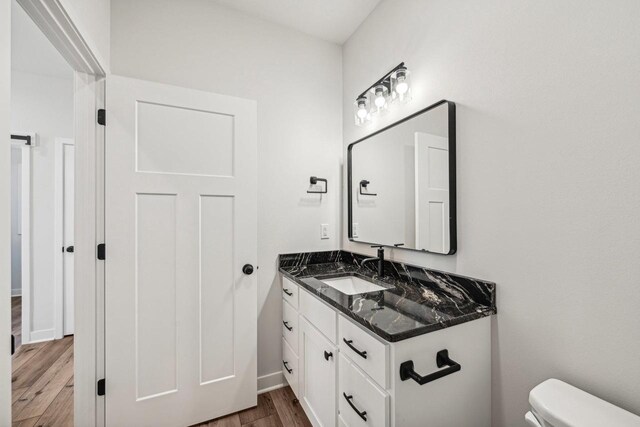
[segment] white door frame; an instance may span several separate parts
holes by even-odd
[[[64,146],[69,145],[74,146],[74,140],[70,138],[55,138],[54,171],[54,261],[54,335],[55,339],[61,339],[64,335],[64,315],[66,308],[64,302],[65,298],[64,281],[64,253],[62,249],[65,244],[64,237]]]
[[[104,127],[97,124],[96,117],[97,110],[104,107],[104,80],[106,69],[88,45],[60,0],[18,0],[18,2],[75,71],[74,90],[75,189],[75,229],[74,276],[77,283],[83,283],[75,289],[74,309],[76,322],[74,344],[74,423],[80,426],[104,426],[104,398],[96,395],[96,380],[104,376],[104,263],[96,259],[96,246],[104,240]],[[9,52],[10,42],[5,31],[0,36],[0,53]],[[0,400],[5,405],[6,385],[2,384],[0,388]],[[1,406],[0,414],[11,414],[10,407]],[[0,355],[0,366],[4,369],[7,365]],[[6,11],[9,0],[0,0]],[[0,415],[0,426],[7,419]],[[4,106],[8,100],[2,98],[1,102]],[[4,370],[0,378],[5,379]],[[3,76],[11,73],[4,71]]]
[[[31,169],[32,157],[31,148],[37,141],[37,137],[36,132],[12,131],[12,134],[31,136],[32,145],[28,145],[22,142],[16,142],[12,139],[11,146],[14,147],[19,146],[21,150],[22,166],[21,177],[22,181],[21,186],[21,230],[22,236],[21,247],[22,299],[21,297],[22,311],[21,327],[22,331],[22,344],[31,343],[31,245],[32,224],[31,223]]]

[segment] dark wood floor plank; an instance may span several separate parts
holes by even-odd
[[[268,393],[259,394],[257,400],[258,402],[256,407],[239,412],[240,423],[243,425],[248,424],[259,419],[268,417],[277,413],[271,397]]]
[[[47,351],[40,353],[42,357],[32,358],[29,362],[24,364],[13,373],[12,378],[12,383],[13,389],[29,387],[37,381],[69,347],[73,345],[73,337],[66,337],[62,339],[53,341],[47,346]]]
[[[28,387],[24,387],[26,388],[17,389],[12,391],[12,405],[16,403],[16,402],[28,389]]]
[[[261,418],[246,424],[242,424],[242,427],[284,427],[278,415],[274,414],[264,418]]]
[[[37,427],[73,427],[73,387],[74,385],[73,378],[71,378],[37,422]]]
[[[210,421],[193,426],[191,427],[242,427],[240,421],[238,413],[235,413],[230,415]]]
[[[60,358],[56,360],[52,366],[22,395],[12,407],[13,421],[18,421],[42,415],[73,376],[73,346],[70,346]]]
[[[280,419],[283,425],[289,427],[311,427],[311,423],[306,416],[300,404],[298,403],[294,394],[290,387],[286,387],[269,392]]]
[[[12,427],[33,427],[37,424],[39,417],[35,417],[26,420],[18,421],[12,423]]]
[[[34,344],[29,344],[21,345],[18,349],[17,347],[16,353],[12,357],[12,372],[14,372],[26,363],[40,351],[47,346],[52,343],[52,341],[43,342]]]

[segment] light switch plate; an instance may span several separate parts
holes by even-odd
[[[352,228],[352,237],[354,238],[358,238],[359,236],[359,224],[357,223],[353,223]]]
[[[329,239],[329,224],[321,224],[321,239]]]

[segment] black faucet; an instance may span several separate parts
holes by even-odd
[[[377,268],[377,274],[380,278],[384,276],[384,246],[379,245],[375,245],[371,248],[378,248],[377,255],[379,256],[364,259],[359,266],[363,267],[365,263],[375,261],[378,263]]]

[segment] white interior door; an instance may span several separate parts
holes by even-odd
[[[254,264],[257,258],[256,105],[253,101],[111,75],[107,80],[106,175],[106,265],[106,426],[187,426],[253,406],[257,403],[257,274],[243,275],[244,264]]]
[[[62,173],[63,171],[62,196],[62,227],[63,245],[66,249],[63,253],[63,315],[63,335],[70,335],[74,333],[74,248],[75,243],[74,236],[74,182],[75,160],[75,147],[72,139],[59,139],[61,147]]]
[[[22,147],[13,144],[11,147],[11,288],[12,296],[21,295],[22,291],[22,231],[21,227],[22,205]]]
[[[55,138],[55,226],[54,235],[55,245],[54,249],[55,277],[55,288],[56,302],[55,313],[56,317],[55,336],[58,339],[65,335],[74,335],[74,256],[75,250],[74,227],[74,207],[75,191],[74,187],[75,165],[75,148],[73,139],[65,138]]]
[[[448,138],[421,132],[415,132],[415,139],[416,215],[416,248],[438,253],[448,253],[450,249],[450,231],[449,218],[450,214]]]

